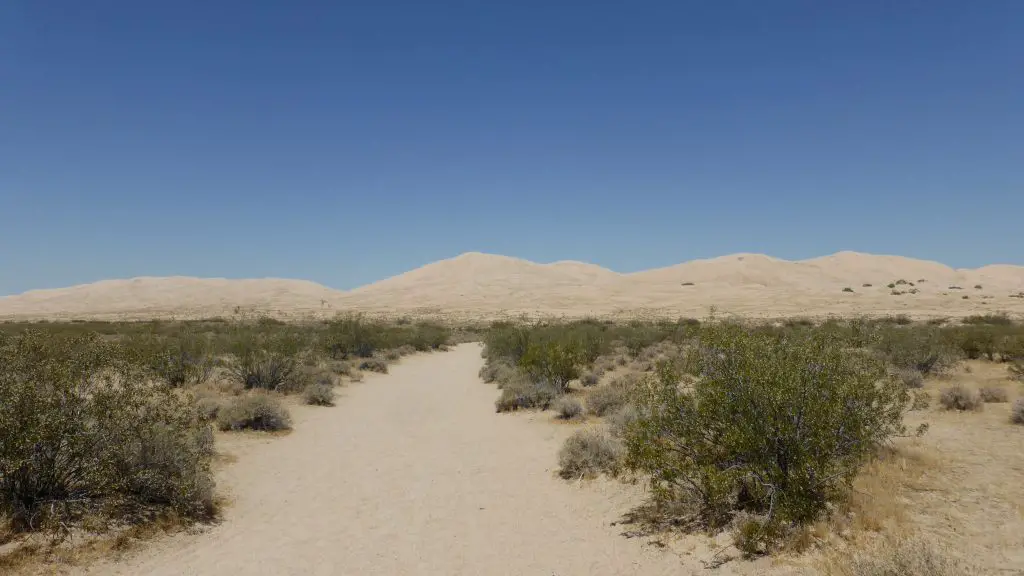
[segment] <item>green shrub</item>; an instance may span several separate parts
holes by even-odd
[[[618,470],[622,456],[622,446],[603,431],[595,429],[584,429],[576,432],[566,440],[558,455],[560,469],[559,474],[565,479],[587,477],[593,477],[603,472],[613,474]]]
[[[303,398],[306,404],[321,406],[333,406],[335,398],[334,387],[334,382],[328,378],[320,378],[306,387],[303,394]]]
[[[1008,391],[1004,387],[988,386],[980,388],[979,395],[982,402],[987,403],[1005,403],[1009,401]]]
[[[580,351],[573,343],[556,341],[535,341],[530,343],[525,353],[519,361],[520,368],[533,379],[546,381],[560,391],[564,391],[568,387],[569,382],[579,377],[579,367],[582,359]]]
[[[122,344],[129,359],[149,368],[155,376],[172,386],[195,385],[205,382],[210,378],[213,368],[213,360],[208,341],[187,328],[175,337],[168,337],[151,334],[132,336],[123,339]]]
[[[941,392],[939,400],[940,404],[947,410],[956,410],[961,411],[976,410],[980,410],[983,405],[981,398],[978,394],[960,385],[950,387],[946,388]]]
[[[326,351],[333,359],[346,359],[351,357],[370,358],[380,345],[380,331],[377,326],[365,322],[361,316],[338,318],[328,323],[326,333],[324,337]]]
[[[231,400],[224,404],[219,411],[217,417],[218,428],[223,431],[251,430],[260,431],[278,431],[291,429],[291,418],[286,408],[274,397],[264,392],[254,392]]]
[[[641,417],[629,428],[627,466],[649,475],[656,503],[663,508],[689,509],[689,521],[712,528],[725,527],[739,511],[768,517],[772,525],[808,524],[823,515],[830,504],[844,497],[861,465],[889,438],[904,431],[901,420],[910,399],[906,387],[886,375],[885,365],[862,354],[851,353],[842,341],[822,331],[782,337],[725,326],[705,331],[701,336],[700,377],[682,387],[678,373],[669,365],[661,366],[656,384],[638,389],[637,399]]]
[[[583,414],[583,407],[578,399],[568,396],[563,396],[554,401],[553,408],[558,414],[559,418],[567,420],[573,419],[579,417]]]
[[[908,327],[897,326],[884,328],[878,332],[875,347],[898,369],[914,369],[926,376],[942,372],[955,365],[958,359],[947,338],[944,338],[940,328],[930,326]]]
[[[64,336],[28,331],[16,337],[0,337],[0,517],[9,518],[15,531],[65,530],[85,512],[132,518],[145,510],[164,509],[192,518],[208,517],[213,511],[213,481],[210,469],[213,438],[190,397],[163,383],[152,381],[143,370],[126,361],[124,351],[92,334]]]

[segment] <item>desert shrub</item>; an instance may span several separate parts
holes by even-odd
[[[492,360],[503,359],[513,365],[518,364],[521,358],[525,355],[530,343],[531,333],[529,328],[514,325],[506,323],[495,323],[487,333],[484,339],[485,346],[484,353],[487,359]]]
[[[396,349],[399,356],[408,356],[413,354],[417,352],[417,348],[410,344],[405,344]]]
[[[291,429],[291,417],[287,410],[278,399],[265,392],[255,392],[235,398],[223,404],[217,415],[217,427],[223,431],[251,430],[260,431],[275,431]]]
[[[979,395],[982,402],[987,403],[1005,403],[1009,401],[1008,391],[1004,387],[990,386],[980,388]]]
[[[620,439],[625,438],[628,433],[630,426],[639,419],[640,415],[639,409],[632,404],[625,404],[615,411],[609,414],[604,418],[610,434],[614,437]]]
[[[889,283],[887,286],[888,288],[893,289],[895,288],[896,284],[894,283]]]
[[[583,407],[578,399],[568,396],[562,396],[555,401],[552,407],[558,414],[559,418],[567,420],[577,418],[583,414]]]
[[[890,363],[899,369],[914,369],[926,376],[939,373],[953,366],[958,361],[958,355],[938,327],[931,326],[905,327],[885,327],[878,332],[875,344],[877,350],[888,359]]]
[[[479,373],[480,378],[486,383],[497,383],[500,388],[508,381],[514,378],[518,373],[515,367],[501,360],[493,360],[487,362],[481,369]]]
[[[896,370],[896,373],[901,382],[908,388],[914,389],[923,387],[924,381],[924,377],[921,372],[914,368],[904,368]]]
[[[15,531],[50,529],[64,531],[85,512],[129,518],[154,509],[170,510],[187,517],[208,517],[213,511],[213,483],[210,467],[212,440],[208,426],[203,423],[190,395],[180,393],[165,383],[152,381],[144,370],[125,360],[125,353],[93,333],[67,337],[30,331],[9,339],[0,336],[0,517],[9,518]]]
[[[764,530],[774,531],[777,526],[808,524],[823,515],[830,504],[844,497],[861,465],[889,438],[904,431],[901,420],[910,399],[905,386],[888,376],[883,363],[865,355],[849,352],[844,342],[826,333],[791,334],[784,337],[732,327],[716,327],[701,334],[700,377],[681,387],[679,373],[670,365],[661,366],[657,381],[640,388],[636,396],[641,417],[628,428],[626,464],[630,469],[648,474],[656,503],[664,509],[684,509],[690,524],[722,529],[740,512],[765,517]]]
[[[496,412],[507,412],[532,408],[547,409],[560,394],[560,390],[545,381],[536,382],[524,377],[518,377],[505,384],[499,397],[496,402]]]
[[[863,282],[862,287],[871,287],[874,286],[870,283],[864,283]]]
[[[842,291],[851,293],[854,292],[853,288],[849,287],[844,287]]]
[[[1024,424],[1024,398],[1019,398],[1013,405],[1011,409],[1011,422],[1017,424]]]
[[[624,406],[628,401],[628,390],[625,386],[609,384],[609,385],[598,387],[591,391],[586,398],[586,405],[588,412],[596,416],[604,416]]]
[[[519,366],[534,380],[548,382],[561,391],[565,390],[569,382],[579,377],[579,368],[582,361],[580,350],[570,342],[540,340],[531,342],[526,351],[519,362]]]
[[[396,361],[400,359],[402,355],[397,349],[387,349],[383,354],[384,359],[388,361]]]
[[[980,284],[976,284],[974,287],[974,289],[979,290],[983,289],[983,286]]]
[[[378,358],[367,358],[360,361],[358,368],[363,371],[367,371],[385,374],[388,373],[388,365],[386,361]]]
[[[618,470],[622,455],[622,446],[604,431],[597,429],[584,429],[576,432],[566,440],[558,455],[560,469],[559,474],[564,478],[593,477],[603,472],[613,474]]]
[[[253,389],[273,391],[290,391],[295,388],[300,388],[299,356],[302,345],[299,339],[290,334],[265,334],[256,333],[241,335],[232,345],[232,357],[228,367],[230,374],[247,389]]]
[[[370,358],[380,345],[380,331],[378,326],[367,322],[360,316],[338,318],[328,323],[324,338],[326,351],[334,359],[346,359],[351,357]]]
[[[333,406],[335,397],[334,388],[334,382],[328,378],[318,378],[316,381],[308,385],[303,393],[303,398],[306,404],[321,406]]]
[[[207,422],[215,420],[220,409],[223,404],[223,400],[214,396],[204,395],[196,397],[196,405],[201,419]]]
[[[176,337],[168,337],[152,334],[134,335],[122,339],[123,347],[128,358],[146,367],[158,378],[172,386],[194,385],[203,383],[210,378],[214,366],[209,341],[186,328]]]
[[[960,385],[956,385],[942,390],[939,400],[941,406],[947,410],[955,410],[964,411],[981,409],[982,405],[982,400],[978,394]]]

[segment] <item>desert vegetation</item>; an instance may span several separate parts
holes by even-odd
[[[869,481],[907,441],[929,433],[928,414],[979,412],[985,404],[1008,404],[1020,391],[1002,384],[977,386],[953,377],[976,361],[1007,382],[1018,375],[1024,354],[1024,327],[1001,314],[969,316],[961,321],[916,322],[905,316],[816,321],[804,319],[759,323],[717,319],[619,323],[590,320],[535,324],[496,323],[484,334],[486,364],[480,375],[499,386],[498,412],[553,408],[565,419],[565,406],[582,398],[587,417],[557,455],[562,477],[576,480],[601,475],[641,480],[650,486],[650,499],[632,518],[645,529],[730,534],[735,550],[748,557],[803,549],[816,526],[847,526],[858,513],[858,483]],[[939,566],[948,571],[958,564],[927,546],[899,541],[886,548],[887,557],[847,556],[833,572],[845,574],[915,573],[919,566]],[[1008,407],[1004,426],[1024,421],[1023,399]],[[931,407],[931,391],[938,392],[937,413]]]
[[[377,322],[358,317],[343,317],[328,321],[293,325],[263,318],[245,321],[13,323],[0,324],[0,539],[0,544],[39,533],[58,542],[81,530],[133,525],[173,516],[180,524],[213,519],[217,512],[213,475],[215,432],[248,430],[261,432],[288,431],[294,423],[288,409],[299,399],[310,405],[331,406],[335,401],[335,386],[347,379],[357,379],[359,370],[386,371],[388,364],[414,352],[445,349],[453,332],[440,324],[424,322]]]

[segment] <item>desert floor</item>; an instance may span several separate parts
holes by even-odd
[[[125,558],[86,569],[87,574],[162,575],[269,574],[277,575],[528,574],[547,575],[680,574],[682,566],[700,567],[698,559],[686,559],[621,535],[623,527],[611,525],[636,502],[636,493],[612,482],[569,483],[556,477],[557,451],[572,428],[550,422],[550,415],[532,415],[543,422],[494,413],[495,388],[481,383],[476,374],[482,364],[479,344],[466,344],[449,352],[407,358],[388,375],[370,377],[345,389],[335,408],[296,407],[297,430],[284,437],[237,436],[221,446],[238,460],[224,467],[218,480],[229,501],[223,522],[198,534],[183,534],[143,544]]]

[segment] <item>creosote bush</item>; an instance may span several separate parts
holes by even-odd
[[[619,442],[609,436],[604,430],[589,428],[576,432],[568,438],[559,453],[559,473],[564,479],[576,478],[593,477],[603,472],[610,474],[615,474],[620,465],[622,454],[622,448]]]
[[[278,399],[265,392],[254,392],[243,396],[237,397],[223,404],[217,414],[217,427],[223,431],[251,430],[258,431],[278,431],[291,429],[291,417],[287,410]]]
[[[808,524],[824,515],[829,505],[845,497],[858,470],[890,438],[903,432],[902,417],[910,401],[904,385],[889,376],[883,363],[865,355],[851,353],[841,340],[819,331],[781,337],[723,325],[702,331],[697,361],[700,377],[682,387],[677,369],[667,364],[636,394],[640,416],[628,429],[626,466],[649,475],[655,502],[665,509],[687,510],[684,520],[694,527],[725,528],[742,513],[759,519],[758,534],[771,541],[788,528]],[[764,548],[768,543],[760,540],[756,545]]]
[[[189,395],[182,394],[165,382],[153,382],[145,368],[128,362],[123,351],[94,334],[64,336],[28,331],[13,337],[0,336],[0,518],[8,518],[14,531],[54,530],[61,533],[84,514],[100,514],[129,520],[149,511],[162,510],[193,518],[208,518],[214,511],[211,471],[212,436]]]
[[[947,410],[956,410],[960,411],[979,410],[983,407],[983,403],[979,394],[961,385],[956,385],[942,390],[939,399],[940,405]]]

